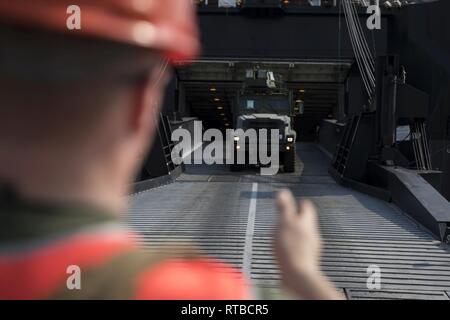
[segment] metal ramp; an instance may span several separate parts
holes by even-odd
[[[325,272],[346,295],[350,299],[449,299],[450,283],[450,247],[438,241],[411,220],[393,205],[336,184],[328,174],[329,159],[313,144],[298,144],[298,166],[295,174],[282,174],[272,177],[261,177],[250,171],[232,175],[223,167],[189,167],[175,183],[133,195],[130,199],[131,207],[123,223],[142,233],[141,244],[146,248],[164,250],[165,244],[192,242],[209,254],[235,265],[251,276],[253,284],[278,294],[280,276],[272,257],[272,232],[276,216],[273,200],[273,191],[282,187],[290,187],[298,198],[305,197],[312,199],[319,208],[321,229],[324,240],[322,267]],[[381,267],[381,290],[368,291],[366,283],[368,276],[366,271],[369,264]]]

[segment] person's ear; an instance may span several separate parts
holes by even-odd
[[[159,114],[165,89],[170,79],[170,75],[172,74],[171,70],[167,68],[167,63],[155,69],[154,72],[150,72],[146,78],[141,80],[135,87],[134,98],[134,105],[131,117],[131,127],[134,132],[142,132],[146,134],[155,130],[159,121]]]
[[[134,133],[147,132],[150,127],[152,127],[153,122],[157,122],[158,118],[156,117],[159,112],[159,99],[160,94],[156,92],[155,88],[152,87],[149,79],[145,79],[135,86],[132,93],[132,100],[130,114],[129,129]]]

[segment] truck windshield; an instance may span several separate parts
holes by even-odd
[[[240,99],[240,109],[243,114],[262,113],[284,114],[283,115],[289,114],[290,108],[289,100],[287,96],[257,96],[259,97],[251,96],[242,96]]]

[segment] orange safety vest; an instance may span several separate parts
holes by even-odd
[[[34,205],[10,201],[0,203],[0,299],[122,299],[195,300],[200,299],[219,300],[250,299],[249,290],[240,272],[232,267],[216,260],[195,255],[179,254],[173,257],[145,253],[135,246],[130,233],[122,229],[114,219],[114,215],[90,208],[62,208]],[[80,272],[80,287],[73,288],[69,284],[72,275],[70,266],[75,266]]]

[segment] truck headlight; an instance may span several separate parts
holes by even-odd
[[[240,137],[236,136],[234,137],[234,141],[238,142],[240,139]]]
[[[291,143],[294,142],[294,138],[292,137],[288,137],[287,140],[287,142]]]

